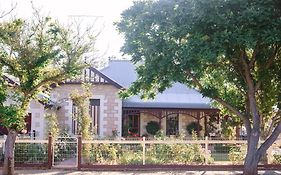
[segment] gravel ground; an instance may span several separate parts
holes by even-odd
[[[126,171],[122,172],[122,171],[117,172],[117,171],[108,172],[102,171],[103,172],[93,171],[71,171],[56,169],[52,170],[18,170],[15,172],[19,175],[32,175],[36,174],[41,175],[121,175],[119,174],[128,175],[232,175],[241,174],[241,172],[239,171],[229,172],[231,171],[139,171],[135,172],[131,171]],[[281,171],[262,171],[258,173],[260,174],[269,175],[281,175]],[[1,171],[0,169],[0,173],[1,175]]]

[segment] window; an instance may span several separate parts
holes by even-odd
[[[179,133],[179,115],[177,114],[171,114],[167,116],[166,119],[166,135],[178,135]]]
[[[99,125],[100,119],[100,99],[90,99],[90,115],[92,123],[91,124],[91,129],[94,130],[95,133],[99,135],[100,133],[100,129]]]
[[[29,112],[27,116],[26,114],[25,120],[27,133],[31,133],[31,128],[32,114],[30,113]]]
[[[74,104],[73,103],[72,110],[72,134],[79,134],[78,131],[78,120],[77,122],[78,116],[78,107]]]
[[[96,134],[99,134],[99,129],[100,111],[100,99],[90,99],[89,112],[91,120],[91,122],[90,126],[91,130],[94,130]],[[76,104],[73,104],[72,113],[72,133],[75,134],[79,134],[79,114],[78,110],[79,110]]]
[[[139,136],[140,134],[140,113],[138,112],[131,114],[126,114],[123,119],[122,122],[123,127],[122,130],[123,130],[122,133],[123,136]]]

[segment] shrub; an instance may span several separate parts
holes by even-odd
[[[228,155],[229,156],[229,160],[234,164],[242,164],[245,158],[246,154],[246,145],[241,145],[239,146],[235,146],[231,147]]]
[[[202,148],[200,144],[152,144],[147,150],[147,160],[149,163],[162,164],[176,163],[177,164],[203,163],[205,162],[210,163],[214,161],[211,157],[210,153],[206,153],[204,148]],[[163,135],[163,133],[159,132],[158,132],[156,136],[155,136],[157,140],[163,140],[172,139]],[[193,132],[192,138],[195,140],[197,138]],[[182,139],[181,135],[179,138],[173,138],[176,140],[182,140]]]
[[[43,144],[33,143],[16,143],[15,150],[15,162],[22,163],[43,163],[47,161],[47,145]]]
[[[273,163],[277,164],[281,164],[281,154],[274,154],[273,157],[274,158]]]
[[[201,131],[202,130],[202,126],[199,124],[197,123],[199,122],[193,122],[189,123],[186,127],[187,133],[191,135],[193,130],[195,132],[198,134],[200,133],[197,133],[197,131]]]
[[[120,156],[119,163],[122,164],[142,164],[142,151],[130,151],[132,150],[128,151],[122,152],[124,153]]]
[[[158,122],[154,121],[150,121],[146,126],[146,130],[149,134],[153,135],[157,135],[155,134],[160,130],[160,126]]]
[[[112,164],[117,162],[119,151],[120,153],[120,145],[116,144],[92,144],[91,148],[90,149],[90,162],[93,163],[105,163]]]

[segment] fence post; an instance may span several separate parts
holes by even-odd
[[[52,168],[53,158],[53,138],[51,134],[52,133],[49,133],[48,140],[48,169],[51,169]]]
[[[143,150],[142,157],[143,165],[145,165],[145,148],[146,150],[145,145],[145,140],[146,140],[144,136],[142,139],[142,146]]]
[[[208,136],[206,136],[205,139],[205,164],[208,164],[207,156],[209,151],[208,150]]]
[[[78,136],[77,149],[78,149],[77,152],[78,155],[77,156],[78,160],[77,158],[77,167],[80,172],[81,168],[82,156],[82,139],[81,135]]]

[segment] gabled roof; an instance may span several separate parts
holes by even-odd
[[[156,95],[155,99],[144,100],[137,96],[133,96],[123,101],[123,107],[142,108],[187,108],[208,109],[212,108],[210,105],[211,99],[205,97],[197,91],[193,89],[187,87],[183,84],[179,83],[175,83],[173,86],[167,89],[162,93]],[[130,60],[111,60],[106,68],[102,69],[101,72],[110,78],[124,87],[128,88],[131,84],[133,82],[137,79],[137,75],[135,69],[135,67]]]
[[[108,67],[104,67],[106,68],[100,70],[101,72],[109,77],[113,80],[117,82],[124,87],[127,88],[137,79],[137,75],[135,71],[135,67],[130,60],[110,60],[109,63]]]
[[[84,69],[80,77],[79,77],[73,79],[69,79],[62,83],[59,84],[80,84],[84,82],[88,83],[97,84],[109,84],[114,86],[119,89],[123,88],[123,86],[113,80],[95,68],[91,67]]]
[[[3,75],[3,79],[6,81],[7,81],[8,84],[12,86],[17,85],[18,85],[18,83],[15,79],[14,77],[7,75]]]

